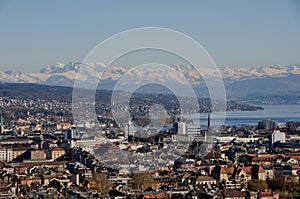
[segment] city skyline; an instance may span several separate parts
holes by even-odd
[[[141,199],[149,198],[172,199],[185,198],[238,199],[283,199],[300,198],[300,39],[300,2],[295,0],[282,1],[278,0],[252,1],[162,1],[86,1],[31,1],[0,0],[0,151],[0,198],[98,198]]]
[[[51,65],[57,62],[67,63],[71,61],[82,61],[85,57],[98,43],[115,34],[133,28],[154,26],[173,29],[181,32],[193,38],[202,45],[212,57],[218,66],[265,66],[277,64],[286,65],[300,63],[298,55],[300,48],[299,42],[300,24],[300,4],[295,1],[255,1],[244,3],[236,1],[222,2],[192,2],[188,3],[178,2],[156,2],[152,3],[133,1],[129,3],[121,2],[114,3],[105,1],[98,2],[94,1],[80,5],[80,1],[54,2],[45,2],[31,1],[27,2],[7,1],[0,1],[0,8],[1,42],[0,51],[2,58],[0,63],[1,71],[12,70],[27,72],[37,72],[46,65]]]

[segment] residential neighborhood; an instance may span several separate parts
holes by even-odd
[[[36,0],[0,0],[0,199],[300,199],[300,1],[293,0],[211,1],[142,1],[138,0],[124,1],[93,0],[89,1],[67,0],[42,1]]]
[[[9,121],[1,116],[0,164],[1,178],[0,198],[221,198],[260,198],[267,199],[300,197],[300,122],[292,121],[282,124],[270,119],[258,121],[256,125],[210,127],[208,122],[208,127],[204,129],[191,126],[184,121],[177,121],[170,127],[155,133],[138,131],[133,133],[128,127],[128,132],[124,132],[118,128],[112,118],[98,115],[99,125],[88,122],[80,123],[72,123],[70,117],[56,117],[45,114],[29,114],[25,117]],[[206,142],[211,131],[219,134],[213,138],[213,146],[203,153],[203,146],[207,147]],[[144,132],[146,136],[140,136]]]

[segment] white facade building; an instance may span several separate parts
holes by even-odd
[[[178,134],[184,134],[185,136],[186,132],[186,123],[184,122],[179,122],[178,125]]]
[[[107,140],[102,136],[98,136],[100,135],[96,136],[95,136],[91,138],[75,140],[71,140],[70,143],[70,148],[77,147],[81,147],[90,152],[94,150],[92,149],[98,144],[102,144],[107,143]]]
[[[201,129],[200,126],[189,126],[188,124],[187,129],[187,134],[190,135],[199,135],[201,133]]]
[[[12,160],[12,150],[8,148],[0,148],[0,161],[9,162],[13,161]]]
[[[275,143],[277,142],[284,143],[286,142],[286,137],[284,132],[280,132],[279,130],[275,130],[275,132],[274,130],[270,137],[270,146],[271,148],[269,149],[273,149],[274,142]]]

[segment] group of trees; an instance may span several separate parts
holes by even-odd
[[[264,181],[264,180],[253,179],[248,182],[248,189],[251,191],[270,190],[280,194],[280,198],[288,198],[287,192],[294,195],[300,192],[300,182],[287,182],[282,178],[278,178],[276,179],[268,180]],[[89,188],[95,190],[99,193],[104,194],[109,194],[111,190],[111,185],[108,179],[107,174],[103,173],[94,173],[92,178],[89,182]],[[156,184],[154,178],[150,174],[145,172],[146,173],[136,173],[132,174],[133,187],[140,190],[146,190],[155,187]]]
[[[284,178],[275,178],[277,179],[268,180],[264,181],[255,179],[248,181],[248,189],[252,191],[256,191],[270,189],[270,190],[275,192],[280,193],[280,198],[284,198],[288,196],[284,193],[288,192],[292,194],[299,193],[300,191],[300,183],[298,182],[286,182]]]
[[[146,173],[135,173],[132,178],[133,180],[133,184],[134,188],[141,189],[146,189],[150,187],[150,188],[155,186],[155,182],[153,178],[150,174]]]
[[[108,194],[111,188],[111,184],[109,182],[107,175],[104,173],[94,173],[92,179],[91,178],[88,184],[89,189],[91,189],[95,190],[99,193],[104,194]],[[155,181],[153,177],[150,174],[146,173],[136,173],[132,175],[133,184],[134,188],[142,190],[144,190],[148,188],[151,188],[155,186]]]
[[[279,191],[296,192],[300,192],[300,183],[298,182],[286,182],[284,178],[276,178],[278,179],[268,180],[266,181],[270,190],[277,192]]]
[[[251,179],[253,180],[248,181],[248,189],[252,191],[255,191],[264,190],[268,189],[268,185],[266,181],[255,179]]]
[[[89,188],[92,189],[96,190],[98,193],[107,194],[109,194],[108,193],[110,189],[110,184],[107,175],[104,173],[94,173],[92,178],[89,182]]]
[[[300,183],[298,182],[286,182],[284,178],[276,178],[278,179],[266,180],[266,181],[255,179],[248,181],[248,189],[252,191],[264,190],[269,189],[276,192],[283,191],[295,192],[299,192],[300,190]]]

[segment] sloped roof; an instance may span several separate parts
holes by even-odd
[[[61,151],[65,152],[66,151],[62,148],[60,147],[56,147],[51,150],[52,151]]]
[[[198,176],[196,180],[196,181],[200,182],[198,181],[217,181],[215,179],[209,176]]]
[[[234,172],[234,167],[231,167],[227,168],[221,167],[220,172],[220,174],[233,174]]]

